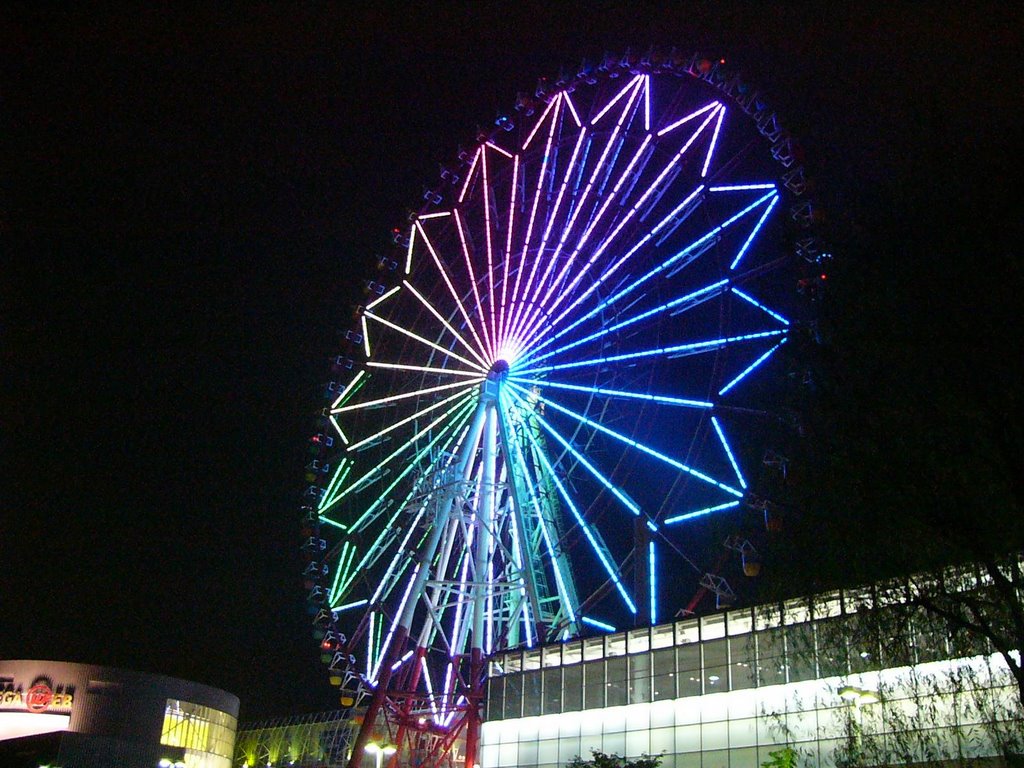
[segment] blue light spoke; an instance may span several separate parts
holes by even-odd
[[[619,577],[616,569],[606,553],[606,547],[597,537],[595,533],[587,523],[551,464],[544,450],[537,444],[536,439],[526,430],[527,439],[533,444],[536,454],[540,459],[549,477],[555,485],[561,497],[577,522],[605,570],[626,604],[631,613],[635,614],[637,610],[635,604],[626,591]],[[528,407],[525,400],[513,394],[523,407]]]
[[[733,270],[737,267],[766,221],[771,212],[779,201],[780,197],[776,194],[771,201],[755,226],[741,247],[733,261],[728,269]]]
[[[530,358],[534,363],[559,354],[622,329],[623,328],[664,312],[676,309],[683,305],[688,305],[683,309],[688,309],[721,293],[728,284],[728,279],[724,279],[667,302],[627,319],[601,329],[585,337],[558,348]]]
[[[721,232],[778,194],[772,191],[756,200],[676,253],[585,313],[568,326],[555,334],[547,341],[536,346],[534,352],[538,351],[594,316],[602,310],[625,297],[658,275],[678,265],[684,266],[688,258],[693,259],[700,255],[702,246],[710,247]],[[611,276],[617,268],[645,242],[645,238],[608,270],[582,295],[553,320],[551,325],[555,326],[573,309],[602,283]]]
[[[781,315],[762,304],[752,297],[734,286],[731,291],[743,299],[762,310],[770,316],[787,326],[790,326],[790,321]]]
[[[656,554],[654,541],[650,541],[648,549],[649,592],[649,600],[650,620],[651,624],[657,624],[657,598]]]
[[[662,347],[553,365],[532,367],[521,370],[517,367],[512,367],[517,375],[542,373],[550,371],[594,366],[658,356],[694,354],[715,350],[735,343],[783,335],[786,330],[770,330],[683,344]]]
[[[613,625],[607,623],[587,616],[581,616],[580,618],[582,622],[601,630],[611,633],[613,633],[617,631]]]
[[[717,417],[712,416],[711,421],[717,435],[725,451],[731,465],[742,488],[746,490],[747,484],[741,472],[735,457]]]
[[[783,338],[779,343],[775,345],[757,359],[721,389],[718,394],[720,396],[724,395],[737,385],[741,381],[767,360],[787,339]]]
[[[515,384],[510,384],[510,386],[534,398],[548,406],[575,420],[655,458],[664,463],[725,491],[737,497],[743,497],[743,492],[719,481],[660,452],[609,428],[585,416],[552,401],[536,393],[530,393]]]
[[[738,507],[740,503],[739,501],[733,501],[705,508],[669,518],[664,521],[664,525],[671,525],[710,514],[715,512]]]
[[[622,502],[624,506],[636,516],[642,514],[639,506],[607,478],[595,467],[542,417],[539,413],[534,412],[532,418],[536,419],[555,440],[561,445],[582,465],[611,493]]]
[[[543,379],[534,379],[517,376],[509,376],[510,380],[517,383],[598,395],[614,398],[641,400],[682,407],[703,408],[712,408],[714,403],[669,396],[609,389],[598,387],[567,384]]]

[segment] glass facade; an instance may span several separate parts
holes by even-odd
[[[164,745],[185,749],[184,761],[188,768],[229,768],[233,754],[237,720],[233,716],[210,707],[176,699],[167,699],[160,742]]]
[[[848,740],[850,717],[860,717],[858,728],[894,728],[896,714],[920,703],[921,691],[910,692],[910,681],[931,680],[925,696],[936,715],[934,730],[954,754],[970,742],[971,717],[953,695],[934,682],[971,672],[977,680],[991,679],[993,669],[1005,674],[1005,663],[988,648],[973,646],[971,655],[949,661],[959,650],[933,628],[918,629],[913,620],[894,624],[894,636],[876,644],[858,623],[857,595],[837,594],[817,601],[811,610],[806,603],[781,606],[781,610],[744,609],[558,645],[499,654],[492,661],[481,761],[482,768],[556,768],[594,748],[635,758],[643,753],[663,755],[662,768],[758,768],[780,745],[797,745],[806,765],[830,765]],[[886,701],[856,707],[839,692],[851,680],[867,691],[886,691]],[[1012,701],[1014,692],[1001,678],[992,695]]]

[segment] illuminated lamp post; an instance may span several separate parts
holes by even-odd
[[[375,755],[375,768],[382,768],[382,764],[384,756],[390,756],[395,753],[397,748],[393,745],[381,746],[372,742],[366,745],[365,751]]]

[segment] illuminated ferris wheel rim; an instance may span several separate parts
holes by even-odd
[[[649,606],[640,606],[622,579],[623,560],[592,518],[625,512],[661,538],[690,519],[738,509],[750,493],[730,420],[731,402],[774,357],[795,326],[763,278],[792,260],[793,253],[763,252],[765,234],[787,212],[798,224],[804,215],[802,170],[793,166],[793,147],[768,107],[695,59],[687,71],[707,84],[684,110],[685,84],[645,64],[538,95],[533,119],[516,136],[505,118],[467,154],[460,174],[447,170],[448,188],[426,194],[427,204],[396,237],[403,247],[391,286],[372,281],[354,340],[364,354],[334,391],[325,417],[342,449],[315,492],[315,522],[332,537],[332,547],[311,564],[312,599],[330,624],[356,610],[361,618],[348,639],[334,632],[331,667],[389,697],[397,679],[418,691],[420,712],[447,728],[470,710],[471,688],[460,688],[461,663],[501,648],[614,627],[580,608],[593,605],[576,584],[597,574],[601,588],[631,612],[656,620],[655,541],[649,544]],[[725,94],[733,97],[769,144],[773,172],[748,173],[745,154],[730,145]],[[676,510],[650,508],[651,496],[682,483],[693,499],[713,499]],[[665,440],[665,419],[692,435],[688,446]]]

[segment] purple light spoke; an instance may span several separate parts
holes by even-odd
[[[599,176],[603,170],[609,153],[615,145],[623,124],[633,109],[642,81],[638,75],[632,82],[633,90],[594,168],[579,200],[575,205],[569,220],[563,228],[559,242],[549,262],[553,265],[573,230],[576,222]],[[541,287],[540,284],[527,303],[527,307],[514,328],[514,335],[527,336],[526,330],[532,323],[534,317],[543,316],[542,307],[535,304],[536,297]],[[561,274],[565,273],[586,240],[582,239],[571,257],[567,261]],[[524,296],[530,294],[529,283]],[[636,153],[634,160],[640,156]],[[620,94],[625,93],[625,88]],[[618,100],[617,96],[613,103]],[[597,121],[597,117],[592,123]]]
[[[500,329],[499,344],[504,345],[506,338],[505,316],[509,275],[509,268],[511,260],[512,242],[515,220],[515,213],[520,156],[516,154],[513,161],[513,172],[510,197],[506,244],[503,265],[503,273],[499,325]]]
[[[715,150],[726,110],[723,105],[718,111],[718,116],[716,124],[701,172],[701,178],[705,178],[707,174],[711,159]]]
[[[480,358],[487,357],[487,348],[477,331],[465,307],[432,244],[418,221],[416,225],[448,290],[456,304],[466,324],[479,346]]]
[[[455,220],[464,259],[469,275],[476,306],[481,330],[485,339],[488,356],[493,357],[494,347],[489,335],[475,274],[461,218],[458,209],[455,209]]]
[[[522,148],[524,150],[528,148],[538,130],[552,109],[561,97],[561,93],[558,96],[550,101],[527,138]]]
[[[563,97],[577,127],[582,127],[582,123],[578,113],[571,99],[568,91],[563,93]]]
[[[672,124],[658,131],[656,135],[660,137],[680,126],[689,122],[704,113],[720,105],[720,103],[715,101],[684,117]]]
[[[522,277],[526,269],[526,261],[537,212],[543,188],[559,111],[558,105],[562,102],[560,97],[551,102],[555,109],[551,122],[539,173],[526,231],[521,245],[520,260],[520,265],[513,290],[512,301],[513,308],[511,315],[510,328],[514,328],[520,309],[517,303]],[[536,258],[532,268],[536,269]]]
[[[636,75],[633,79],[628,82],[616,95],[591,121],[592,126],[596,124],[626,93],[629,89],[635,86],[641,79],[642,75]]]
[[[470,166],[467,172],[462,189],[458,198],[458,202],[461,204],[463,202],[469,188],[472,177],[483,150],[482,146],[477,149]]]
[[[567,297],[571,296],[575,288],[601,256],[605,250],[639,210],[703,132],[717,112],[713,109],[686,143],[669,162],[654,181],[598,247],[568,285],[558,295],[548,311],[549,317]],[[528,333],[522,334],[525,342],[529,343],[538,332],[537,323]],[[555,327],[565,316],[569,310],[567,309],[549,323],[549,327]],[[591,285],[591,289],[584,293],[580,300],[596,287]],[[634,248],[630,253],[636,252]],[[574,302],[573,307],[579,302]]]

